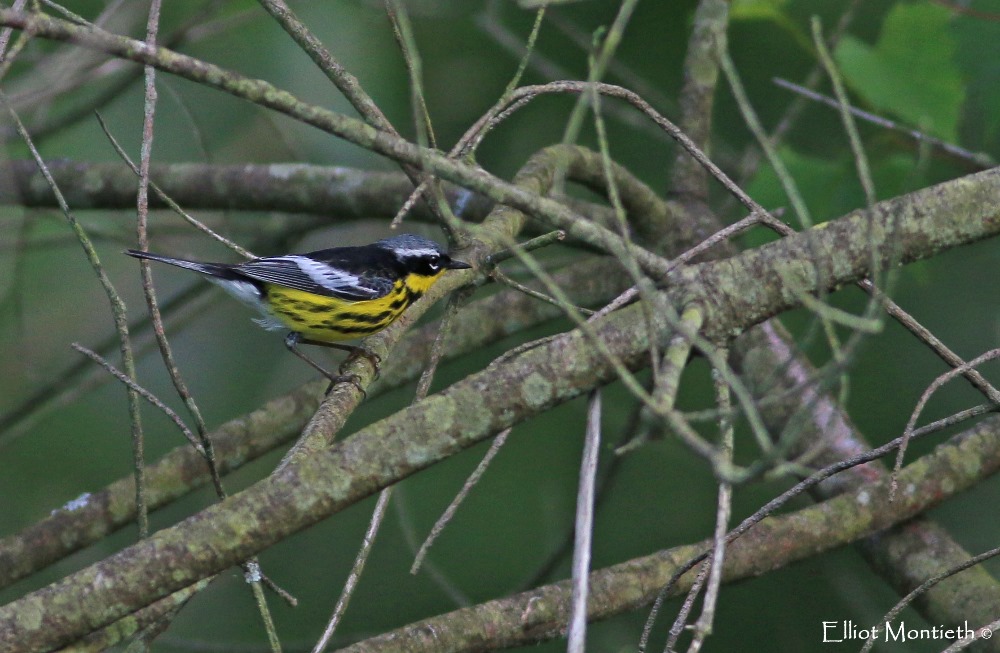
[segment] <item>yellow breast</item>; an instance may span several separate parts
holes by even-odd
[[[328,342],[358,339],[382,330],[394,321],[415,301],[441,277],[440,273],[434,276],[408,275],[405,279],[396,281],[391,291],[385,296],[373,300],[351,301],[315,294],[272,284],[265,284],[265,301],[272,314],[291,330],[302,334],[309,339]]]

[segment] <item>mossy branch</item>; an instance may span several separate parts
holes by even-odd
[[[579,332],[571,332],[463,380],[441,392],[287,468],[243,492],[105,560],[0,609],[0,648],[16,645],[33,649],[65,642],[237,562],[407,476],[519,422],[613,379],[611,363],[592,350]],[[852,229],[858,215],[848,217],[725,261],[702,264],[678,276],[672,295],[713,300],[706,324],[718,334],[736,334],[795,300],[787,285],[794,282],[801,293],[815,274],[778,274],[809,265],[824,265],[831,283],[844,283],[869,275],[870,248],[854,249]],[[1000,232],[997,172],[990,171],[875,206],[874,225],[898,225],[893,240],[877,241],[907,261],[929,256],[941,250]],[[645,364],[649,338],[639,306],[632,305],[607,316],[593,325],[612,353],[628,365]],[[916,478],[914,486],[933,485],[933,499],[909,494],[880,514],[911,516],[994,470],[994,452],[983,451],[975,465],[962,465],[968,477],[956,479],[961,470]],[[908,202],[924,207],[921,220],[898,220],[892,213],[906,210]],[[761,307],[742,311],[725,310],[748,302],[749,285]],[[672,332],[663,319],[652,335],[664,345]],[[922,459],[906,470],[919,476],[932,463]],[[803,260],[803,251],[820,253],[822,261]],[[439,284],[441,294],[450,290],[447,278]],[[842,514],[831,533],[844,528]]]
[[[539,194],[517,182],[507,182],[474,165],[452,159],[439,151],[420,147],[396,135],[376,129],[360,120],[303,102],[293,95],[263,80],[249,78],[207,62],[88,26],[80,26],[42,14],[0,9],[0,25],[24,30],[34,36],[67,42],[153,67],[229,94],[283,114],[361,147],[480,193],[495,201],[542,220],[553,227],[564,229],[572,236],[613,253],[621,253],[623,246],[618,236],[606,228],[582,219],[564,204]],[[666,261],[642,248],[633,246],[629,252],[647,273],[660,278],[669,269]],[[522,174],[533,175],[536,171],[526,166]]]

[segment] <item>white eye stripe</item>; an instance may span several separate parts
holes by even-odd
[[[409,258],[432,257],[436,257],[440,256],[440,252],[434,249],[394,248],[393,251],[399,258]]]

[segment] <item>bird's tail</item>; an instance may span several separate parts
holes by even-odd
[[[191,270],[214,277],[227,278],[231,276],[230,265],[215,263],[193,261],[165,256],[149,252],[129,249],[123,253],[136,258],[152,260]]]

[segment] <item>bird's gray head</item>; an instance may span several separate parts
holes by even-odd
[[[401,259],[445,254],[445,250],[436,242],[425,237],[413,234],[402,234],[377,241],[375,245],[393,252]]]
[[[412,271],[425,276],[434,276],[446,269],[466,269],[471,267],[468,263],[452,259],[441,245],[430,239],[414,234],[403,234],[378,241],[374,244],[381,248],[392,252],[401,263]]]

